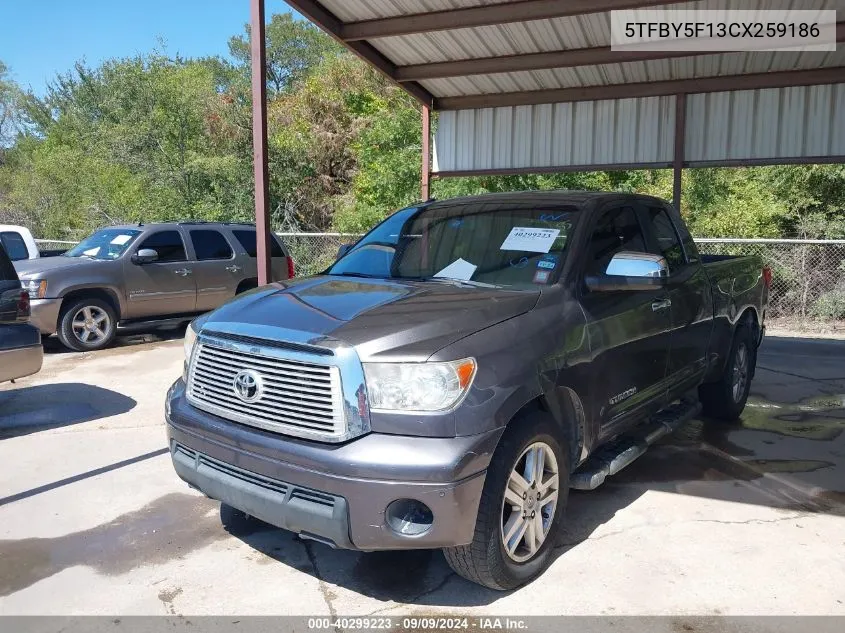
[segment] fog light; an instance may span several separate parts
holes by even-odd
[[[421,535],[427,532],[433,524],[433,514],[430,508],[422,502],[410,499],[399,499],[391,503],[386,510],[386,519],[389,527],[398,535],[411,537]]]

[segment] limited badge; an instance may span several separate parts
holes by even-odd
[[[548,283],[549,277],[550,279],[551,272],[546,270],[537,270],[533,278],[533,283],[538,284],[544,284]]]

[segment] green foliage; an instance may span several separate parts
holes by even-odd
[[[0,61],[0,220],[26,224],[40,237],[79,237],[96,226],[114,221],[148,221],[180,218],[246,220],[253,218],[252,157],[249,31],[229,40],[231,58],[173,59],[156,52],[129,59],[112,59],[92,68],[81,63],[55,79],[43,100],[24,93],[9,78],[8,69]],[[398,208],[419,201],[421,122],[419,107],[410,97],[307,22],[282,14],[273,16],[267,27],[270,200],[274,226],[288,230],[364,231]],[[744,237],[845,237],[845,165],[817,165],[735,169],[694,169],[684,172],[682,212],[696,235]],[[479,177],[434,180],[431,194],[437,198],[526,189],[577,189],[631,191],[671,198],[673,177],[667,169]],[[819,306],[834,305],[826,298]]]
[[[324,34],[315,26],[303,20],[294,19],[290,13],[273,14],[270,23],[265,27],[268,89],[273,93],[280,93],[289,89],[309,74],[311,70],[325,60],[338,55],[343,51],[342,47]],[[229,41],[230,54],[243,66],[248,68],[250,64],[250,33],[248,25],[245,35],[234,36]]]
[[[845,290],[833,290],[820,296],[813,305],[811,309],[812,316],[822,319],[828,319],[845,320]]]

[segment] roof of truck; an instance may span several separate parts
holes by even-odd
[[[457,204],[482,204],[505,205],[513,204],[518,205],[532,204],[561,206],[566,205],[581,206],[588,203],[592,205],[606,200],[622,198],[660,200],[643,194],[625,192],[590,191],[578,190],[549,190],[545,191],[528,191],[492,193],[430,201],[427,206],[431,208],[450,206]]]

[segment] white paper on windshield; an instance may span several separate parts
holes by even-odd
[[[514,227],[500,247],[500,250],[520,251],[542,253],[548,253],[561,230],[557,229],[536,228],[528,227]]]
[[[83,252],[83,255],[93,257],[97,256],[100,250],[100,246],[97,246],[87,250]]]
[[[127,243],[131,239],[132,235],[118,235],[111,240],[111,244],[116,245],[123,245]]]
[[[462,258],[461,258],[450,264],[434,275],[436,277],[446,278],[466,281],[470,280],[472,276],[477,268],[477,266],[470,263]]]

